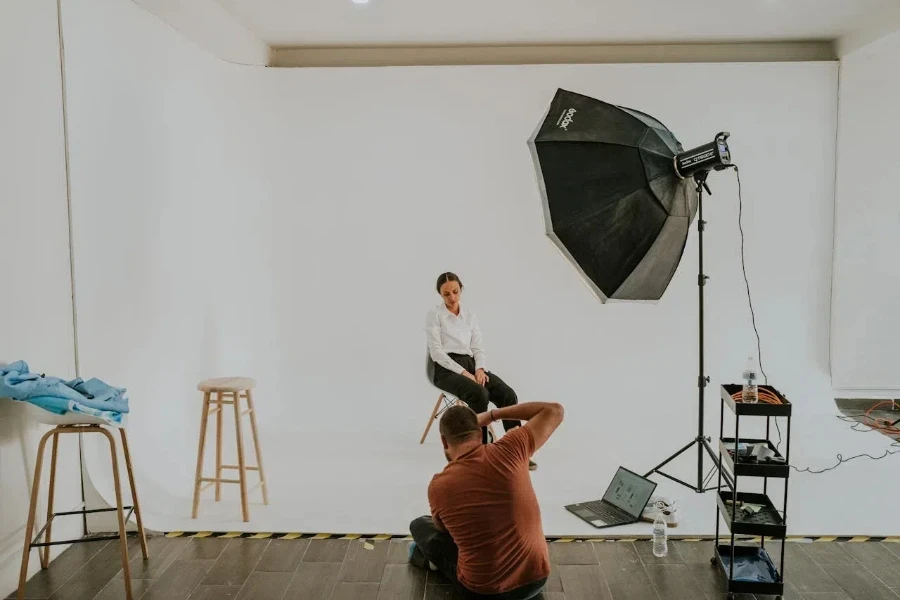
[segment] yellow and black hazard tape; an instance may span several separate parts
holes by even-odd
[[[191,532],[174,531],[163,534],[168,538],[186,537],[191,538],[215,538],[274,539],[283,540],[306,539],[319,540],[332,539],[378,541],[397,540],[412,540],[411,535],[395,534],[338,534],[324,533],[214,532],[209,531]],[[900,543],[900,537],[856,536],[788,536],[785,541],[805,543],[840,542],[860,543],[865,542],[877,542]],[[651,536],[632,536],[603,538],[587,537],[548,537],[547,542],[554,543],[591,542],[630,542],[651,540]],[[696,537],[688,536],[681,537],[669,534],[669,539],[685,542],[700,542],[713,540],[713,536]],[[760,537],[736,536],[735,540],[760,542]],[[766,537],[765,541],[780,541],[770,537]],[[720,540],[730,540],[730,536]]]

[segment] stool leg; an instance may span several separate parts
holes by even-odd
[[[19,583],[17,594],[17,600],[24,600],[30,551],[39,492],[43,458],[46,443],[50,436],[56,432],[56,428],[48,432],[41,438],[38,449],[33,480],[31,497],[28,517],[26,522],[24,547],[21,565]]]
[[[260,479],[260,483],[264,504],[268,505],[268,498],[266,478],[264,472],[260,446],[256,416],[255,405],[253,399],[251,389],[246,390],[246,396],[250,413],[250,417],[251,427],[259,475]]]
[[[241,421],[241,413],[239,401],[240,394],[236,391],[233,395],[234,399],[233,407],[234,407],[235,426],[237,447],[238,469],[243,522],[249,522],[249,511],[247,494],[245,462],[243,446],[244,446]]]
[[[420,445],[423,444],[430,430],[439,410],[441,402],[443,398],[443,394],[440,394],[438,398],[433,411],[428,421],[424,432],[420,440]]]
[[[219,481],[222,477],[222,448],[223,426],[223,406],[220,402],[216,413],[216,470],[215,497],[215,501],[218,502],[221,500],[221,481]],[[219,401],[222,401],[222,394],[218,392],[217,397]]]
[[[51,452],[50,475],[48,494],[45,539],[45,543],[51,542],[51,534],[56,478],[56,472],[58,452],[59,433],[54,433]],[[44,546],[41,550],[41,565],[42,569],[48,568],[49,564],[50,546]]]
[[[200,436],[196,469],[194,495],[192,513],[192,518],[196,519],[198,515],[204,453],[207,426],[210,397],[210,393],[205,391],[204,396],[202,410]],[[219,407],[220,411],[222,407],[220,403]]]
[[[130,569],[128,554],[126,529],[118,465],[117,449],[114,438],[110,432],[104,428],[100,428],[100,431],[107,437],[110,447],[116,502],[122,564],[126,595],[126,600],[132,600],[132,595]]]
[[[146,539],[135,481],[133,471],[130,453],[125,429],[123,427],[120,431],[122,445],[131,492],[135,515],[143,558],[147,560],[149,556]]]

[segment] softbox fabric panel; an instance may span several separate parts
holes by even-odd
[[[541,193],[547,234],[602,302],[613,300],[656,301],[662,296],[677,267],[683,252],[690,224],[697,210],[697,194],[691,182],[680,179],[675,173],[674,158],[683,148],[673,134],[656,119],[639,111],[615,106],[583,95],[559,89],[529,143],[534,161]]]

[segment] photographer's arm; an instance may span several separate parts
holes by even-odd
[[[488,411],[478,415],[478,424],[483,427],[496,420],[521,420],[526,421],[525,427],[529,428],[535,440],[535,450],[539,449],[559,426],[564,418],[564,409],[559,403],[530,402]]]

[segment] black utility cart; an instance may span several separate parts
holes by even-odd
[[[777,399],[778,403],[743,403],[740,399],[741,385],[727,384],[721,386],[719,457],[719,474],[717,494],[718,513],[723,517],[730,530],[730,544],[719,543],[720,521],[717,514],[716,522],[715,555],[711,560],[712,565],[721,568],[727,580],[728,600],[733,600],[735,593],[776,595],[780,600],[784,590],[784,547],[786,535],[790,437],[791,405],[781,393],[771,386],[759,386],[760,398]],[[740,437],[741,421],[747,417],[764,417],[766,421],[766,439]],[[770,439],[771,422],[774,417],[787,417],[784,456]],[[782,510],[778,510],[768,495],[769,478],[784,479],[784,494]],[[745,476],[763,480],[763,493],[739,492],[739,483]],[[726,404],[735,415],[734,437],[725,437],[724,414]],[[766,540],[781,544],[780,562],[776,566],[766,549]],[[772,456],[760,458],[753,455],[753,450],[758,444],[768,448]],[[752,536],[760,541],[753,543],[735,536]]]

